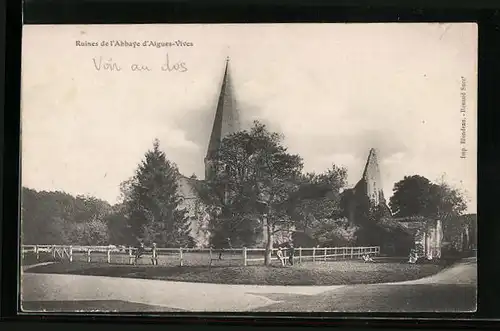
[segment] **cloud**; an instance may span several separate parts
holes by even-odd
[[[398,152],[391,155],[381,159],[382,164],[387,165],[393,165],[393,164],[397,165],[402,163],[405,157],[405,153],[401,152]]]
[[[169,129],[163,136],[162,143],[173,149],[178,149],[176,148],[185,149],[197,150],[201,147],[194,142],[186,138],[186,132],[182,130],[178,129]]]

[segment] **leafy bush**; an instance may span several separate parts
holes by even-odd
[[[342,218],[338,219],[324,219],[319,222],[317,230],[315,230],[313,236],[317,241],[320,246],[331,247],[335,247],[348,246],[355,245],[357,238],[357,232],[359,229],[359,227],[350,223],[346,218]]]

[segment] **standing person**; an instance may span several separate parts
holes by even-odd
[[[152,251],[152,264],[154,265],[158,265],[158,255],[156,251],[156,243],[153,243],[152,246],[153,246]]]
[[[286,265],[285,260],[282,249],[280,248],[282,247],[279,247],[277,252],[277,256],[280,261],[282,266],[285,266]]]
[[[136,250],[136,252],[135,256],[134,265],[136,265],[139,258],[143,255],[145,251],[145,247],[143,242],[141,242],[139,246]]]
[[[290,249],[288,261],[292,267],[294,264],[294,247],[293,243],[290,243]]]
[[[222,260],[223,256],[223,251],[224,253],[225,249],[226,248],[222,247],[220,252],[219,253],[219,260]],[[231,241],[229,237],[227,239],[226,237],[226,242],[230,250],[231,249],[232,249]]]

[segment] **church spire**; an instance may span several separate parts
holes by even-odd
[[[223,138],[228,135],[240,130],[240,125],[239,114],[236,108],[236,104],[233,93],[229,64],[229,56],[226,60],[225,68],[218,101],[212,130],[205,160],[205,177],[208,178],[211,172],[211,161],[213,160]]]

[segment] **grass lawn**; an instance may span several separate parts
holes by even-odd
[[[22,266],[34,265],[39,263],[50,262],[54,262],[56,261],[52,256],[50,253],[40,252],[38,260],[35,255],[36,254],[27,253],[21,261]]]
[[[77,262],[69,263],[57,263],[35,267],[29,270],[30,273],[43,273],[89,275],[163,280],[231,284],[270,285],[329,285],[368,284],[414,280],[435,274],[446,267],[445,265],[433,264],[418,264],[414,265],[398,262],[388,262],[366,263],[359,261],[333,261],[329,262],[309,262],[297,265],[284,267],[278,266],[249,266],[245,267],[239,266],[197,266],[181,267],[177,266],[125,265]]]
[[[183,266],[208,266],[210,262],[210,256],[208,252],[183,252]],[[224,252],[222,260],[217,260],[213,263],[219,266],[238,266],[243,265],[242,253]],[[38,263],[56,261],[58,260],[52,257],[52,253],[40,252],[38,261],[34,253],[30,252],[25,254],[22,265],[33,265]],[[158,258],[158,262],[160,266],[166,266],[171,267],[180,265],[180,257],[178,253],[161,253]],[[128,253],[118,252],[113,252],[110,257],[111,264],[129,264],[129,257]],[[91,252],[91,263],[107,263],[107,256],[106,252]],[[87,254],[82,252],[73,252],[73,262],[87,262]],[[136,262],[140,265],[151,265],[151,255],[145,254]],[[248,254],[248,258],[263,258],[263,253],[258,252],[255,254]],[[248,265],[262,264],[262,262],[252,261]],[[214,254],[214,259],[218,255]]]

